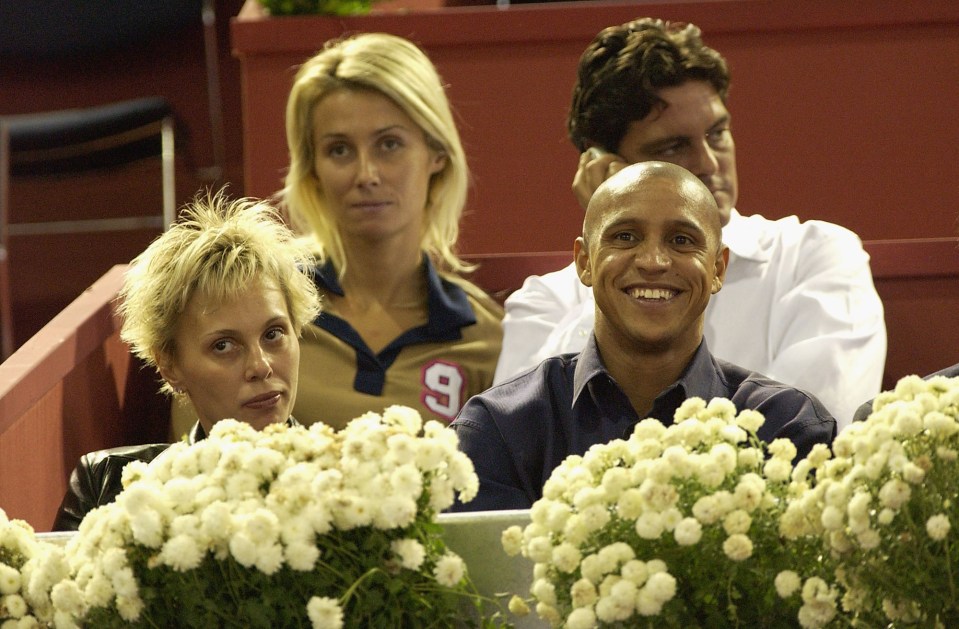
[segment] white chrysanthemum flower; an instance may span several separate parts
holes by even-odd
[[[536,606],[535,611],[538,616],[545,621],[550,624],[551,627],[556,627],[561,623],[562,618],[558,610],[553,606],[539,601]]]
[[[709,488],[716,488],[726,479],[726,475],[722,468],[711,464],[707,456],[699,456],[695,458],[697,462],[695,474],[698,480],[704,485]]]
[[[782,458],[772,458],[766,462],[763,468],[763,472],[768,479],[775,483],[784,482],[789,480],[792,474],[792,466],[790,461]]]
[[[557,605],[557,598],[554,584],[545,578],[541,578],[534,581],[530,588],[530,593],[539,601],[553,606]]]
[[[760,449],[752,447],[739,448],[737,452],[738,461],[738,465],[744,468],[753,469],[759,466],[764,460],[763,454]]]
[[[741,534],[747,533],[752,523],[752,518],[746,510],[736,509],[727,514],[723,520],[723,528],[728,535]]]
[[[523,533],[521,527],[514,525],[501,532],[501,543],[506,554],[510,556],[516,556],[520,553],[522,549]]]
[[[434,576],[439,584],[448,587],[453,587],[461,581],[465,573],[465,565],[462,559],[457,555],[451,553],[447,553],[438,560],[434,569]]]
[[[332,500],[334,521],[340,529],[347,530],[371,524],[375,508],[369,499],[364,496],[349,494],[342,492]]]
[[[321,555],[319,548],[314,544],[301,541],[292,541],[287,543],[283,550],[284,556],[286,563],[293,570],[306,572],[314,569],[317,561]]]
[[[199,566],[203,558],[203,554],[194,537],[182,534],[173,536],[164,543],[158,557],[161,562],[177,571],[182,572],[194,569]]]
[[[82,587],[84,602],[91,607],[103,607],[109,604],[109,601],[116,595],[111,582],[107,576],[101,572],[97,572],[83,585],[78,577],[78,586]]]
[[[930,538],[936,541],[941,541],[946,538],[951,528],[951,524],[947,515],[943,514],[936,514],[929,518],[926,523],[926,530]]]
[[[713,524],[718,521],[723,514],[720,504],[715,495],[707,495],[699,498],[694,504],[692,508],[692,512],[695,518],[705,525]]]
[[[620,576],[624,579],[630,581],[639,587],[643,586],[649,577],[649,571],[645,562],[637,559],[632,559],[624,563],[620,571]]]
[[[658,482],[648,479],[641,484],[639,489],[641,498],[650,509],[657,511],[663,511],[675,505],[679,498],[679,494],[673,484]]]
[[[440,466],[444,461],[444,449],[441,444],[434,440],[425,439],[421,439],[416,452],[415,464],[422,470],[433,470]]]
[[[604,561],[608,561],[610,566],[608,572],[614,570],[615,566],[623,564],[635,558],[635,551],[629,544],[622,542],[614,542],[601,549],[598,554]]]
[[[28,613],[28,607],[23,597],[18,594],[10,593],[0,598],[0,618],[21,619]],[[12,620],[6,620],[3,625],[13,622]],[[30,626],[39,626],[35,622]],[[15,623],[18,627],[20,623]]]
[[[933,436],[940,439],[944,439],[952,436],[959,432],[959,424],[956,417],[937,411],[933,411],[925,414],[923,421],[924,428]]]
[[[312,624],[313,629],[342,629],[344,621],[343,611],[336,599],[327,597],[312,596],[307,605],[306,609],[308,617]]]
[[[619,467],[607,469],[603,474],[601,485],[606,493],[608,500],[616,500],[624,490],[626,490],[629,484],[629,474],[626,469]]]
[[[839,507],[832,505],[827,505],[823,510],[820,519],[822,525],[826,531],[838,530],[844,526],[844,513]]]
[[[378,509],[374,512],[373,525],[384,530],[398,528],[403,528],[413,523],[417,513],[417,506],[415,500],[409,496],[399,495],[393,495],[385,498],[379,502]]]
[[[765,422],[765,418],[760,412],[750,409],[745,409],[738,414],[735,420],[737,425],[746,430],[752,433],[756,433]]]
[[[149,548],[159,548],[163,542],[163,533],[164,523],[161,515],[158,511],[151,509],[143,509],[132,515],[130,522],[131,531],[135,541]]]
[[[391,551],[399,558],[401,567],[410,570],[418,570],[423,563],[426,555],[425,549],[421,543],[414,539],[405,538],[397,540],[391,541]]]
[[[513,614],[520,617],[528,615],[530,612],[527,602],[518,595],[513,595],[508,602],[508,609]]]
[[[877,530],[870,528],[866,528],[857,532],[856,535],[857,542],[860,547],[865,550],[870,550],[878,547],[881,542],[881,536]]]
[[[20,590],[22,581],[20,571],[9,566],[4,563],[0,562],[0,595],[7,595],[16,593]]]
[[[729,536],[723,544],[723,550],[727,557],[734,561],[742,561],[750,557],[753,551],[753,544],[748,536],[741,534],[735,534]]]
[[[680,521],[676,526],[673,533],[676,541],[680,546],[689,546],[697,544],[700,540],[702,536],[702,525],[698,519],[687,517]]]
[[[569,629],[590,629],[596,626],[597,618],[594,610],[590,607],[578,607],[570,613],[566,620],[565,626]]]
[[[112,586],[118,598],[120,597],[132,599],[138,597],[138,585],[133,572],[129,567],[124,567],[109,575]]]
[[[592,530],[586,523],[583,517],[579,514],[573,514],[566,523],[563,530],[563,536],[566,540],[575,545],[580,545],[588,538]]]
[[[774,580],[774,585],[778,595],[782,598],[787,598],[799,590],[802,584],[800,576],[795,572],[791,570],[785,570],[778,573]]]
[[[562,542],[553,549],[552,558],[552,563],[560,572],[567,573],[572,573],[579,565],[582,555],[578,548],[568,542]]]
[[[50,594],[50,598],[52,603],[56,609],[78,617],[83,611],[86,603],[84,595],[75,581],[69,579],[65,579],[53,586]]]
[[[574,608],[586,607],[591,606],[598,600],[598,592],[593,582],[584,577],[574,582],[570,589],[571,603]]]
[[[729,474],[735,470],[737,463],[737,449],[728,443],[719,443],[711,447],[709,452],[712,464],[718,466],[724,473]]]
[[[594,584],[599,584],[611,568],[608,561],[604,561],[599,554],[592,554],[584,557],[580,566],[580,571],[583,577]]]
[[[729,424],[722,427],[719,431],[719,437],[730,444],[739,444],[747,441],[748,437],[748,433],[739,426]]]
[[[119,614],[123,619],[131,622],[137,620],[142,612],[144,605],[142,599],[138,596],[127,597],[118,595],[116,599],[116,606]]]
[[[702,398],[696,397],[692,397],[685,400],[674,413],[674,424],[679,424],[692,417],[697,417],[706,411],[706,402]]]
[[[545,537],[537,537],[528,541],[525,552],[526,556],[536,563],[546,563],[550,561],[552,557],[553,547],[549,538]]]
[[[857,491],[850,500],[848,504],[847,513],[850,520],[860,520],[864,519],[868,521],[869,509],[872,497],[869,493],[862,491]]]
[[[611,520],[611,515],[604,505],[600,504],[593,504],[581,511],[578,515],[579,522],[584,526],[587,534],[602,529]],[[571,523],[574,518],[570,518]]]
[[[797,453],[796,447],[790,439],[784,438],[776,438],[768,446],[768,451],[773,458],[783,459],[787,461],[791,461],[796,457]]]
[[[417,435],[423,427],[423,423],[421,415],[414,409],[406,406],[396,405],[391,405],[384,410],[383,415],[383,420],[385,424],[395,426],[402,429],[406,433],[410,435]]]
[[[635,607],[634,601],[627,601],[623,599],[615,598],[611,595],[602,597],[598,600],[595,606],[595,613],[597,618],[604,623],[612,623],[627,619]]]
[[[397,492],[417,500],[422,491],[423,481],[422,473],[412,464],[408,463],[403,463],[390,472],[389,483],[392,488]]]
[[[651,592],[649,588],[644,587],[638,591],[635,603],[636,611],[639,615],[646,617],[655,616],[662,612],[663,602]]]
[[[543,518],[544,523],[548,530],[554,532],[562,532],[573,512],[571,507],[567,504],[561,502],[543,501],[546,508]]]
[[[257,544],[244,533],[236,533],[230,537],[229,546],[230,553],[237,562],[243,566],[247,567],[251,567],[257,562]]]
[[[840,555],[849,552],[852,548],[852,542],[844,530],[836,530],[829,533],[828,537],[830,548]]]
[[[641,441],[649,440],[654,442],[659,440],[666,431],[666,427],[660,422],[654,419],[644,419],[637,423],[634,428],[631,439]],[[678,423],[683,420],[678,417],[683,408],[692,401],[688,398],[676,412],[676,417],[675,422]]]
[[[803,604],[798,613],[798,620],[803,628],[814,628],[823,627],[833,619],[837,611],[835,601],[837,594],[835,590],[830,588],[823,580],[817,577],[809,578],[804,584],[801,595]]]
[[[719,418],[729,422],[733,421],[737,413],[737,409],[731,400],[717,397],[710,400],[706,408],[706,413],[711,417]]]
[[[923,482],[926,475],[926,470],[912,462],[907,462],[902,468],[901,472],[904,480],[913,485],[917,485]]]
[[[635,522],[635,531],[640,538],[649,540],[658,539],[664,531],[664,522],[661,514],[654,511],[648,511],[641,514]]]
[[[888,480],[879,491],[879,497],[881,504],[889,508],[897,510],[901,508],[903,504],[909,501],[911,494],[911,489],[909,485],[901,480],[896,478]]]
[[[667,602],[675,596],[677,588],[677,583],[675,577],[664,570],[660,570],[650,574],[649,578],[643,588],[643,591],[648,593],[655,600],[661,603]]]

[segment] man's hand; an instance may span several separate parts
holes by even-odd
[[[581,154],[577,169],[572,184],[572,190],[582,208],[585,210],[591,197],[597,188],[607,179],[625,167],[629,164],[621,157],[597,147],[591,147]]]

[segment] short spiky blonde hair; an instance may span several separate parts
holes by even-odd
[[[222,192],[197,198],[182,210],[180,219],[131,262],[118,297],[118,311],[122,318],[121,338],[130,346],[132,352],[156,368],[160,359],[175,356],[174,337],[179,319],[193,296],[199,292],[217,301],[233,298],[256,280],[273,280],[284,294],[292,325],[297,335],[319,313],[319,297],[311,276],[313,260],[305,244],[297,240],[272,207],[262,202],[251,199],[228,200]]]
[[[465,155],[442,82],[433,64],[422,50],[406,39],[383,33],[366,33],[328,42],[323,50],[303,64],[297,73],[287,102],[286,117],[287,138],[291,159],[283,195],[294,225],[311,233],[319,243],[319,256],[322,261],[331,260],[341,274],[345,267],[345,251],[335,224],[328,211],[314,168],[313,113],[318,103],[332,92],[343,89],[372,90],[389,98],[420,127],[430,148],[446,154],[446,162],[442,170],[434,175],[430,183],[421,248],[429,254],[434,263],[447,270],[459,272],[472,268],[457,257],[453,250],[458,238],[460,219],[466,202],[469,173]]]

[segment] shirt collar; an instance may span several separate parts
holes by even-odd
[[[760,262],[768,261],[771,256],[771,247],[770,236],[764,226],[764,219],[760,217],[744,217],[735,208],[731,209],[729,222],[722,229],[723,243],[729,247],[731,255],[742,258]]]
[[[454,283],[440,276],[428,255],[423,254],[423,264],[427,277],[427,289],[429,318],[426,327],[432,336],[442,332],[458,332],[463,327],[475,324],[477,319],[464,290]],[[314,281],[318,287],[340,296],[345,295],[333,263],[328,260],[325,264],[313,270]],[[322,316],[322,311],[317,320]]]
[[[597,377],[601,376],[611,380],[600,356],[594,333],[590,333],[585,346],[579,355],[574,369],[572,406],[576,406],[578,400],[590,381]]]
[[[699,397],[707,401],[723,393],[719,385],[715,367],[704,337],[693,357],[677,381],[668,387],[657,396],[657,402],[668,396],[675,395],[673,391],[678,391],[682,400],[692,397]],[[612,379],[602,362],[594,334],[592,332],[583,350],[579,355],[574,369],[572,406],[576,406],[578,400],[590,381],[600,376],[612,383]],[[654,409],[658,406],[654,402]]]

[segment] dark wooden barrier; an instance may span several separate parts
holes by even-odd
[[[475,179],[462,234],[461,250],[467,254],[567,250],[581,226],[582,213],[568,189],[578,156],[565,136],[565,120],[580,53],[601,28],[646,15],[694,22],[703,29],[705,41],[727,56],[733,76],[729,102],[737,146],[741,213],[829,220],[855,230],[865,240],[955,237],[959,202],[959,118],[955,114],[959,88],[959,1],[937,0],[909,3],[898,0],[728,0],[707,2],[559,2],[508,7],[479,6],[349,18],[303,17],[232,21],[232,44],[241,64],[246,192],[262,197],[278,190],[287,164],[283,111],[295,68],[329,39],[353,31],[385,31],[408,37],[424,46],[446,81]]]
[[[0,506],[9,516],[28,520],[37,530],[49,530],[65,489],[67,477],[82,453],[123,444],[162,441],[168,429],[168,405],[159,395],[155,371],[145,369],[118,338],[118,329],[113,312],[113,301],[122,282],[123,266],[116,266],[87,290],[0,366]]]

